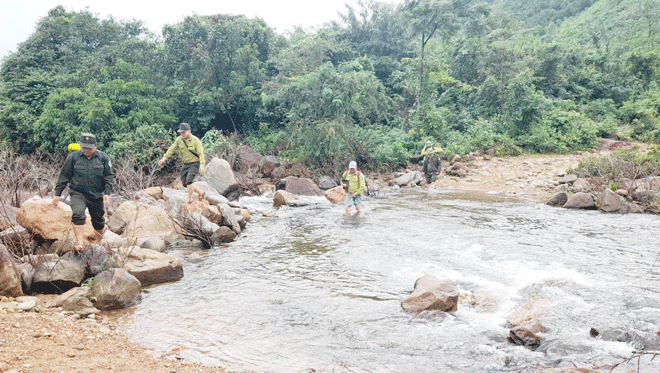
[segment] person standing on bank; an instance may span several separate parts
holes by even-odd
[[[188,202],[192,204],[192,198],[193,192],[197,192],[200,201],[204,199],[204,192],[200,190],[193,185],[194,178],[199,174],[204,175],[205,171],[205,156],[203,144],[196,136],[192,135],[189,123],[181,123],[178,130],[180,136],[177,137],[172,145],[168,149],[164,156],[158,162],[158,167],[163,164],[176,152],[181,155],[183,164],[181,171],[181,180],[188,193]]]
[[[107,154],[97,149],[97,140],[94,134],[82,133],[80,140],[80,149],[68,155],[61,170],[54,192],[53,205],[57,206],[60,200],[61,195],[66,186],[69,185],[70,203],[72,211],[72,222],[76,242],[75,247],[76,252],[82,250],[84,246],[84,225],[86,221],[85,209],[89,210],[93,227],[97,236],[93,241],[100,243],[105,231],[105,207],[109,205],[112,191],[114,175],[111,162]]]
[[[342,176],[342,185],[347,191],[345,202],[346,210],[346,214],[350,214],[351,206],[355,205],[357,213],[361,213],[361,197],[365,189],[365,179],[361,172],[357,170],[357,165],[355,161],[351,161],[349,164],[349,170],[344,172]]]

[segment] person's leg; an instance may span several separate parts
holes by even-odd
[[[182,179],[183,185],[187,188],[188,198],[188,202],[192,204],[192,193],[197,192],[199,197],[201,191],[193,186],[192,184],[199,171],[199,163],[193,163],[185,165],[182,171]]]
[[[360,213],[361,211],[361,204],[362,206],[361,200],[361,196],[358,196],[354,198],[354,202],[356,209],[357,213]]]
[[[346,195],[345,201],[344,203],[347,216],[348,215],[350,215],[351,205],[353,204],[351,195]]]
[[[72,212],[72,217],[73,229],[76,242],[75,245],[75,250],[78,251],[82,250],[84,247],[84,226],[86,219],[85,211],[86,205],[86,199],[82,194],[72,191],[70,194],[70,200]]]
[[[102,239],[105,232],[105,222],[104,218],[105,212],[105,207],[103,203],[103,198],[97,199],[87,199],[87,207],[89,211],[93,227],[95,231],[95,236],[94,242],[100,244]]]

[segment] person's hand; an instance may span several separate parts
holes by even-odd
[[[200,175],[204,175],[205,173],[205,168],[204,166],[200,166],[199,171]]]
[[[109,208],[110,202],[110,196],[108,195],[103,195],[103,201],[106,208]]]
[[[357,193],[355,193],[351,196],[354,198],[358,197],[357,196]]]
[[[54,196],[52,200],[53,202],[53,206],[57,207],[59,203],[60,199],[60,196]]]
[[[165,161],[162,157],[158,162],[158,166],[161,166]]]

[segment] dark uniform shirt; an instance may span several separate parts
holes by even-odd
[[[60,196],[68,183],[71,189],[80,193],[84,194],[87,198],[94,199],[102,198],[104,194],[111,194],[113,183],[113,172],[109,157],[102,151],[96,150],[93,156],[89,159],[80,151],[69,154],[61,170],[54,192],[55,196]]]

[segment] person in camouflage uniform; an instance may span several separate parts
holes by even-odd
[[[89,210],[92,224],[97,236],[94,241],[100,243],[105,231],[105,207],[109,204],[113,186],[114,176],[111,162],[107,154],[97,149],[97,140],[95,135],[88,133],[82,133],[80,140],[80,149],[68,155],[64,163],[54,190],[53,205],[57,206],[63,191],[68,185],[72,212],[72,221],[76,243],[75,250],[82,250],[84,245],[84,225],[86,221],[85,209]]]

